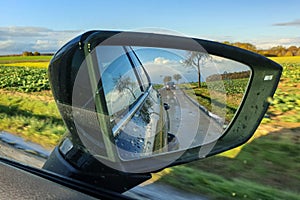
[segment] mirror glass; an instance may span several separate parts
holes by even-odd
[[[251,75],[250,67],[235,61],[202,52],[163,48],[131,46],[112,46],[98,45],[91,54],[91,59],[87,58],[80,68],[75,81],[72,100],[74,121],[80,137],[84,144],[95,156],[104,157],[116,153],[121,160],[130,160],[142,158],[174,151],[178,151],[215,142],[220,138],[233,119],[243,100]]]

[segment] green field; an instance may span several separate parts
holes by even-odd
[[[34,62],[32,63],[39,62],[49,62],[52,57],[53,56],[0,56],[0,64],[18,63],[27,62]]]
[[[24,92],[39,92],[45,90],[50,90],[50,87],[48,79],[47,69],[41,68],[19,67],[0,66],[0,89],[4,89],[13,91]]]
[[[278,89],[273,99],[269,99],[271,105],[263,122],[256,132],[254,137],[247,144],[217,156],[184,165],[166,169],[168,173],[161,177],[160,182],[167,183],[190,192],[203,194],[212,199],[300,199],[300,111],[300,62],[295,62],[294,56],[290,59],[283,57],[282,59],[284,70]],[[41,144],[47,148],[51,148],[55,146],[66,129],[58,112],[49,87],[41,87],[38,83],[48,84],[45,68],[38,69],[34,66],[23,67],[16,65],[9,68],[4,66],[0,67],[0,82],[2,86],[0,90],[0,129],[15,134],[20,135],[24,138]],[[15,57],[11,62],[2,58],[2,64],[24,62],[30,63],[49,62],[50,57],[42,61],[35,57],[25,61]],[[199,89],[194,88],[193,92],[197,94],[205,101],[205,89]]]

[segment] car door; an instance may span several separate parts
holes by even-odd
[[[105,63],[100,64],[103,66],[102,83],[110,119],[113,126],[112,130],[121,158],[126,159],[133,159],[141,156],[150,155],[156,151],[161,151],[167,145],[167,136],[165,111],[163,109],[159,93],[152,86],[148,75],[138,58],[130,47],[122,47],[124,52],[114,60],[107,66],[105,68]],[[114,49],[118,47],[111,47],[103,46],[99,51],[108,51],[108,49]],[[99,58],[100,62],[103,59]],[[98,54],[105,55],[100,53]]]

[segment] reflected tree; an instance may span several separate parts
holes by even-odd
[[[183,77],[179,74],[174,74],[173,77],[175,81],[176,79],[177,83],[178,85],[178,81]]]
[[[119,75],[119,77],[114,79],[115,86],[117,90],[121,93],[122,92],[126,89],[130,92],[134,99],[136,99],[136,97],[134,93],[134,88],[136,87],[136,83],[130,80],[132,79],[128,76],[123,76]]]
[[[183,59],[183,64],[190,67],[191,66],[193,66],[197,68],[198,80],[198,88],[202,87],[201,86],[201,66],[203,66],[207,60],[211,59],[211,55],[210,57],[207,53],[192,51],[187,51],[187,55],[185,59],[184,61]]]
[[[171,81],[172,79],[172,77],[170,76],[166,76],[163,78],[163,82],[166,83]]]

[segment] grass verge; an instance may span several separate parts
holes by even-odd
[[[0,90],[0,119],[1,121],[0,126],[0,130],[4,130],[8,132],[16,134],[21,136],[25,139],[34,142],[38,143],[47,148],[51,148],[55,146],[58,142],[60,138],[65,132],[65,128],[62,120],[56,107],[54,100],[49,96],[49,92],[39,93],[39,95],[35,95],[34,93],[28,94]]]
[[[191,163],[184,165],[171,168],[169,173],[163,176],[159,181],[167,183],[184,190],[192,192],[206,195],[211,199],[300,199],[300,162],[299,164],[300,157],[299,153],[300,149],[300,133],[299,128],[294,130],[285,129],[279,132],[275,132],[266,136],[263,136],[249,144],[245,145],[242,151],[234,159],[221,156],[216,156],[208,158],[204,160]]]
[[[193,192],[197,191],[200,195],[207,195],[211,199],[218,199],[222,200],[227,199],[257,199],[280,200],[284,199],[295,200],[299,200],[300,195],[296,193],[288,191],[283,191],[279,189],[274,188],[243,179],[225,179],[224,177],[210,173],[202,171],[196,171],[188,167],[182,166],[177,166],[172,169],[171,173],[161,179],[165,182],[178,188],[188,191]]]

